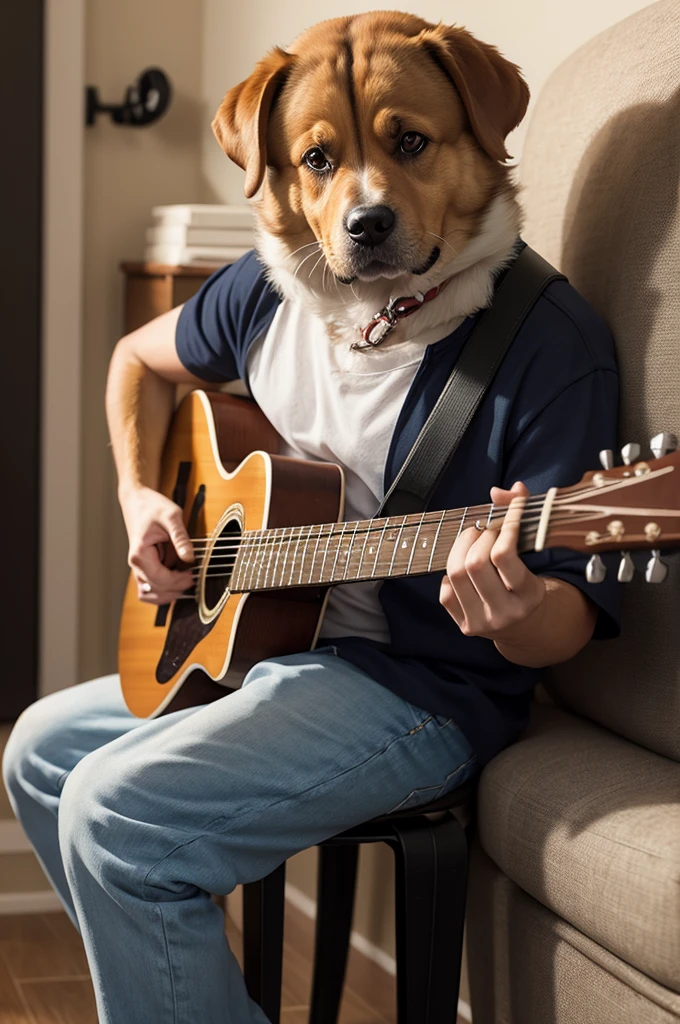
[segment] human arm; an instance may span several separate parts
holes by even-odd
[[[193,583],[190,569],[176,570],[163,564],[163,560],[190,563],[193,558],[193,550],[183,522],[181,508],[158,492],[161,455],[174,406],[175,384],[180,383],[200,385],[202,381],[184,368],[176,352],[175,334],[181,307],[177,307],[121,339],[116,346],[110,363],[106,392],[106,412],[114,458],[118,475],[118,495],[129,539],[128,561],[138,583],[138,593],[141,600],[157,604],[170,603]],[[177,558],[165,549],[169,541]]]
[[[511,490],[492,488],[491,499],[496,507],[510,506],[500,530],[480,531],[473,527],[463,531],[452,546],[440,592],[440,601],[465,635],[483,637],[492,640],[498,650],[509,662],[529,667],[542,667],[567,660],[575,655],[588,642],[594,631],[597,615],[595,606],[582,591],[564,580],[536,575],[530,571],[521,559],[517,549],[522,508],[529,493],[524,484],[516,483]]]

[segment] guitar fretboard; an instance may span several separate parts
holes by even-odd
[[[494,515],[493,504],[467,508],[352,522],[273,529],[243,533],[231,576],[230,589],[233,593],[306,586],[325,585],[425,574],[444,571],[452,544],[464,528],[476,525],[478,529],[499,528],[503,515]],[[520,551],[530,550],[535,534],[535,526],[527,525],[520,529]]]

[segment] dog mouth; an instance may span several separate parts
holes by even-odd
[[[424,262],[415,266],[409,265],[403,258],[398,261],[393,261],[389,259],[371,258],[369,252],[368,259],[359,261],[355,258],[351,261],[354,265],[352,274],[335,274],[339,283],[349,285],[358,279],[364,281],[371,281],[381,278],[394,279],[407,273],[419,276],[424,275],[435,265],[441,254],[440,248],[435,245]]]

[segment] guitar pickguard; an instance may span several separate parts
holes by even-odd
[[[196,601],[184,600],[175,602],[162,653],[156,667],[155,677],[158,683],[167,683],[181,668],[196,646],[213,629],[216,618],[205,624],[200,618]],[[204,521],[202,514],[205,502],[206,484],[201,484],[196,493],[187,525],[187,531],[191,537],[200,536],[200,522]],[[181,462],[179,466],[177,482],[173,496],[175,503],[183,507],[186,501],[186,488],[192,464],[188,462]],[[161,624],[165,624],[168,606],[160,606],[159,612],[165,607],[166,613]],[[156,625],[159,625],[157,614]]]

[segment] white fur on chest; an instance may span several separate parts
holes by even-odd
[[[436,265],[428,274],[420,277],[410,274],[393,280],[357,281],[350,285],[341,284],[328,272],[319,249],[305,246],[299,254],[291,254],[279,239],[263,231],[257,234],[257,247],[272,282],[283,297],[293,302],[301,303],[327,326],[329,341],[349,345],[360,340],[360,331],[392,298],[423,293],[451,277],[450,282],[434,300],[423,305],[416,313],[400,322],[383,345],[391,347],[418,338],[424,346],[449,332],[466,317],[488,305],[492,294],[494,273],[510,260],[518,234],[520,219],[517,203],[513,195],[502,194],[492,202],[476,236],[455,260],[440,268]]]

